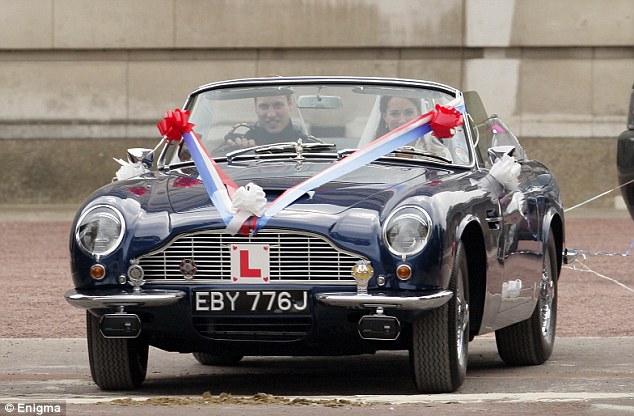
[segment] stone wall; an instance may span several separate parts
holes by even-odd
[[[181,106],[187,94],[200,85],[217,80],[265,75],[271,73],[290,75],[366,75],[429,79],[480,92],[489,112],[497,112],[520,137],[530,156],[546,162],[559,177],[567,205],[573,205],[616,185],[615,164],[616,136],[624,129],[629,96],[634,79],[634,0],[131,0],[0,0],[0,157],[5,168],[0,185],[0,203],[79,203],[92,189],[110,180],[118,166],[111,157],[124,157],[126,147],[153,146],[157,138],[155,124],[165,110]],[[614,205],[611,196],[592,203],[596,208]]]

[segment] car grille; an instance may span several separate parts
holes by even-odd
[[[145,279],[176,280],[183,282],[184,276],[179,269],[183,259],[193,259],[197,268],[192,281],[230,282],[231,276],[230,249],[232,244],[256,243],[270,245],[270,278],[272,283],[279,282],[344,282],[353,285],[352,268],[356,262],[365,258],[337,248],[324,238],[314,234],[274,230],[262,230],[255,236],[230,236],[220,230],[181,235],[160,250],[138,258],[139,265],[143,268]]]
[[[285,341],[299,340],[305,338],[312,326],[312,322],[310,317],[286,317],[282,318],[252,317],[195,318],[193,320],[194,327],[200,334],[206,337],[218,340]]]

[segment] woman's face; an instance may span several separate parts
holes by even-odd
[[[393,97],[388,103],[384,118],[389,130],[392,130],[402,125],[420,115],[416,107],[413,102],[405,98],[397,97]]]

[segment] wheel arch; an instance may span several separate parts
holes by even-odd
[[[560,214],[554,210],[550,210],[544,217],[542,232],[543,237],[542,242],[545,251],[547,248],[546,246],[550,235],[552,232],[555,243],[555,249],[557,260],[557,280],[559,277],[563,262],[563,251],[565,239],[564,236],[564,223]]]
[[[469,294],[470,316],[470,339],[479,333],[483,316],[486,292],[486,253],[484,235],[480,224],[476,217],[472,216],[466,216],[458,227],[455,238],[456,243],[461,242],[464,246],[467,256],[467,263],[469,274]]]

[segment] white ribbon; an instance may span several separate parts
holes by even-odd
[[[233,196],[232,203],[232,210],[235,214],[226,228],[227,232],[234,236],[237,233],[242,225],[250,216],[254,215],[260,217],[264,214],[267,202],[265,193],[261,187],[252,183],[250,183],[237,189]]]
[[[118,181],[124,180],[138,176],[148,172],[148,169],[140,162],[132,163],[121,160],[122,159],[112,158],[122,166],[119,169],[116,173],[116,177]]]

